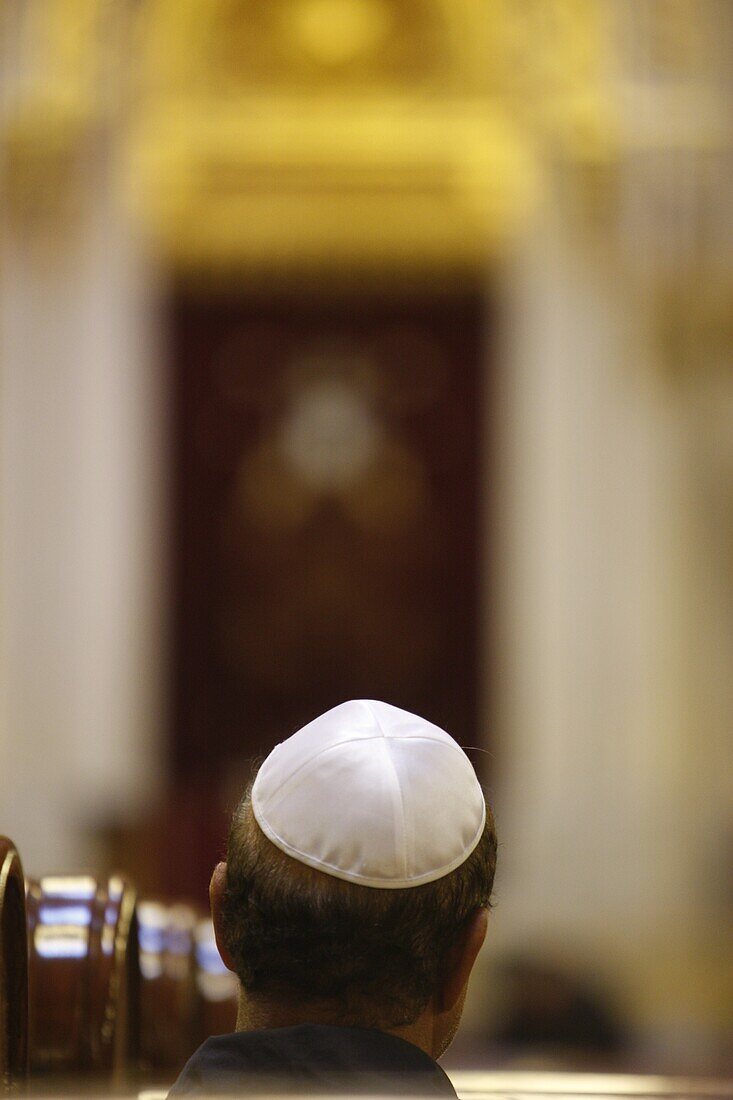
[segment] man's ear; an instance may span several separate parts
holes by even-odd
[[[488,908],[479,908],[467,920],[447,956],[441,985],[438,996],[438,1007],[441,1012],[448,1012],[453,1009],[464,993],[475,962],[486,936],[488,920]]]
[[[216,865],[211,878],[209,890],[211,913],[216,943],[219,953],[225,966],[231,971],[235,970],[232,958],[224,943],[222,911],[227,882],[227,866],[225,862],[221,862]]]

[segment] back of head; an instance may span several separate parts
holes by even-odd
[[[339,706],[286,741],[268,757],[234,815],[229,836],[226,885],[221,914],[223,940],[249,1002],[287,1007],[291,1016],[387,1030],[408,1026],[422,1013],[439,984],[447,955],[464,925],[478,909],[489,907],[496,860],[496,839],[493,822],[468,759],[447,734],[419,718],[383,704],[360,701]],[[332,809],[337,795],[340,809],[336,818]]]

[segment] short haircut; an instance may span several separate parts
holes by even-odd
[[[286,855],[266,838],[255,821],[248,790],[234,815],[228,840],[227,883],[222,912],[224,939],[245,992],[270,1004],[327,1006],[345,1026],[394,1028],[410,1024],[419,1016],[438,987],[446,954],[464,923],[480,907],[490,907],[497,847],[493,817],[488,806],[485,829],[477,846],[461,866],[436,881],[411,888],[383,889],[358,885],[320,872]]]

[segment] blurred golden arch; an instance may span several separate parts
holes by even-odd
[[[615,152],[613,102],[604,81],[607,6],[603,0],[355,0],[145,0],[133,6],[107,0],[49,0],[32,8],[31,92],[13,122],[8,167],[20,204],[36,202],[39,178],[51,197],[75,186],[70,163],[91,127],[110,131],[125,188],[136,215],[174,265],[298,269],[327,267],[477,269],[523,221],[536,198],[547,147],[572,162],[607,162]],[[26,162],[33,162],[33,179],[24,183]]]
[[[539,185],[538,143],[552,137],[564,151],[582,158],[608,156],[609,113],[600,91],[601,4],[561,0],[519,5],[502,0],[153,0],[139,10],[144,62],[142,107],[131,142],[134,187],[144,216],[178,263],[295,267],[444,266],[476,269],[530,210]]]

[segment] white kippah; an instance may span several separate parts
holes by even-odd
[[[483,795],[472,765],[461,748],[446,732],[424,719],[383,702],[360,700],[343,703],[317,718],[273,749],[259,770],[252,789],[252,811],[261,830],[280,850],[305,864],[342,879],[374,888],[410,887],[437,880],[462,864],[476,847],[484,829],[486,810]]]

